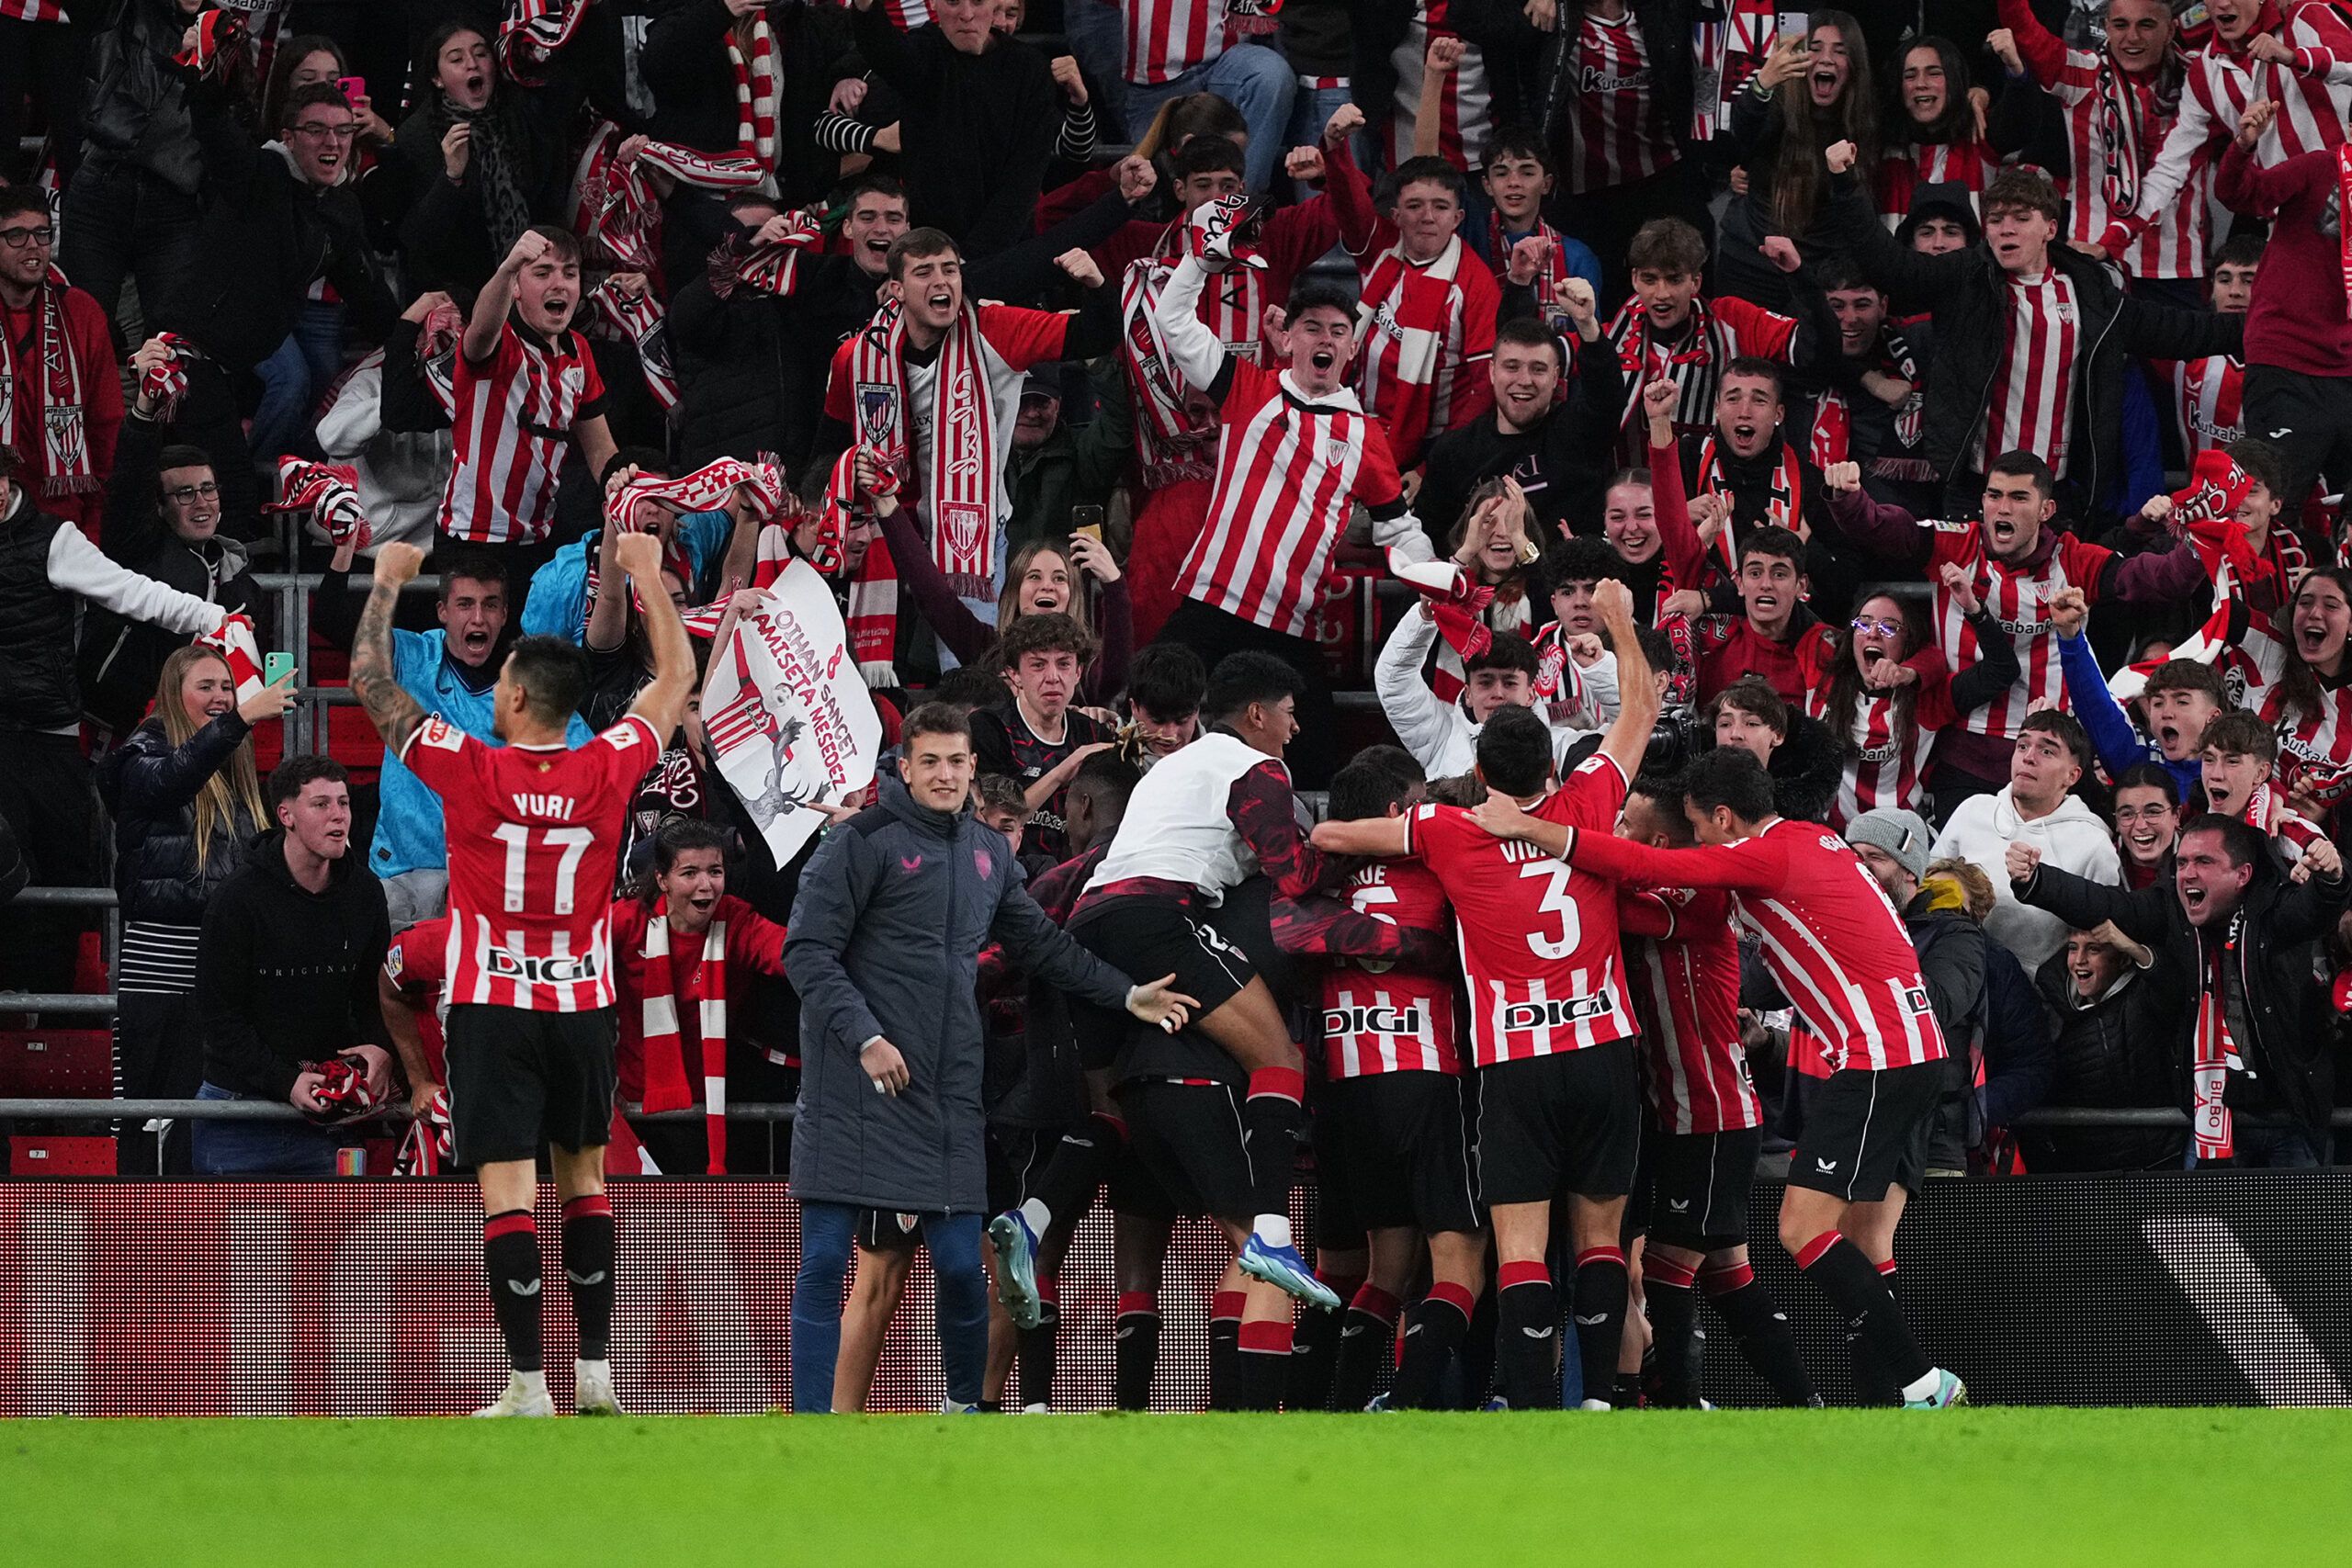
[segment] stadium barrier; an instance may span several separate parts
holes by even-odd
[[[503,1362],[480,1271],[480,1204],[469,1183],[448,1180],[153,1182],[128,1179],[0,1183],[0,1416],[429,1415],[466,1411],[499,1386]],[[1899,1292],[1925,1346],[1988,1404],[2352,1404],[2352,1170],[2176,1174],[1936,1181],[1904,1225]],[[781,1181],[672,1179],[614,1183],[621,1242],[615,1359],[623,1403],[642,1414],[752,1414],[789,1406],[788,1317],[797,1256],[797,1212]],[[1080,1227],[1063,1269],[1060,1408],[1098,1409],[1110,1404],[1114,1291],[1108,1220],[1098,1211]],[[1208,1225],[1180,1224],[1159,1296],[1165,1325],[1156,1405],[1197,1410],[1206,1403],[1205,1314],[1224,1246]],[[1779,1189],[1765,1186],[1755,1198],[1756,1267],[1784,1303],[1814,1373],[1833,1404],[1851,1396],[1843,1330],[1770,1237]],[[928,1269],[919,1261],[875,1385],[877,1408],[935,1410],[942,1396]],[[1722,1404],[1761,1404],[1762,1389],[1719,1335],[1709,1357],[1707,1390]],[[571,1328],[560,1284],[548,1287],[548,1357],[560,1388]],[[560,1281],[556,1225],[542,1230],[545,1278]]]

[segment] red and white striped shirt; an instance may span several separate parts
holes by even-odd
[[[1907,931],[1885,892],[1842,839],[1820,825],[1775,818],[1750,838],[1725,845],[1662,851],[1608,836],[1606,831],[1577,831],[1567,850],[1570,865],[1617,880],[1729,891],[1741,925],[1759,939],[1763,958],[1782,992],[1825,1043],[1832,1067],[1883,1070],[1941,1060],[1947,1054]]]
[[[1461,1072],[1453,1004],[1453,976],[1421,973],[1408,966],[1339,957],[1326,970],[1322,994],[1327,1075],[1335,1079],[1403,1071]],[[1349,886],[1350,903],[1360,912],[1406,929],[1444,934],[1453,924],[1443,886],[1427,866],[1408,861],[1371,862],[1355,874]]]
[[[453,356],[455,456],[438,521],[441,532],[468,542],[492,544],[534,542],[545,538],[553,525],[561,460],[577,422],[599,414],[605,392],[585,338],[567,330],[549,344],[509,322],[503,325],[491,359],[476,365],[461,350]]]
[[[0,0],[0,17],[29,23],[67,23],[71,20],[62,0]]]
[[[1468,986],[1474,1064],[1481,1067],[1605,1044],[1634,1035],[1637,1027],[1622,988],[1615,889],[1597,877],[1579,874],[1532,843],[1495,839],[1458,807],[1422,805],[1407,816],[1408,853],[1433,872],[1453,904]],[[1627,780],[1605,752],[1586,760],[1560,789],[1535,808],[1536,815],[1600,835],[1610,832],[1625,797]]]
[[[2253,150],[2256,165],[2267,169],[2301,152],[2329,150],[2346,142],[2347,115],[2352,115],[2352,27],[2328,4],[2307,4],[2294,9],[2279,33],[2298,55],[2293,67],[2261,62],[2230,49],[2216,32],[2189,62],[2178,114],[2141,187],[2137,208],[2123,230],[2132,238],[2181,201],[2201,157],[2209,169],[2236,131],[2246,105],[2266,98],[2278,105],[2278,112]]]
[[[1751,1083],[1738,1023],[1739,957],[1729,896],[1717,889],[1623,889],[1619,894],[1618,917],[1626,942],[1628,986],[1640,1021],[1645,1093],[1661,1131],[1674,1134],[1708,1134],[1760,1126],[1763,1111]]]
[[[1938,521],[1927,577],[1932,587],[1938,644],[1949,670],[1965,670],[1978,660],[1977,637],[1950,590],[1939,580],[1945,562],[1959,563],[1973,577],[1974,592],[2013,638],[2022,671],[2018,682],[1984,706],[1959,716],[1962,728],[1973,732],[2014,739],[2034,701],[2045,701],[2063,709],[2069,706],[2062,663],[2048,610],[2050,600],[2067,587],[2080,587],[2094,606],[2098,601],[2101,572],[2114,551],[2061,532],[2039,564],[2021,568],[1996,559],[1984,549],[1982,525],[1973,521]]]
[[[1492,136],[1491,93],[1481,48],[1464,39],[1462,59],[1440,87],[1439,153],[1460,168],[1481,168]],[[1390,57],[1397,77],[1389,135],[1391,165],[1412,156],[1427,53],[1430,36],[1455,36],[1446,20],[1446,0],[1432,0],[1419,6],[1404,37]]]
[[[2162,92],[2164,70],[2137,74],[2122,70],[2105,51],[2073,50],[2041,26],[2025,0],[2001,0],[2001,23],[2011,30],[2030,75],[2063,107],[2073,176],[2062,184],[2067,199],[2066,241],[2112,244],[2128,276],[2154,278],[2199,277],[2205,274],[2214,160],[2211,148],[2192,152],[2182,171],[2182,186],[2148,224],[2138,224],[2132,215],[2157,156],[2177,119],[2177,100],[2168,102]]]
[[[1580,195],[1630,184],[1660,173],[1677,160],[1676,145],[1661,121],[1651,51],[1631,9],[1611,21],[1589,9],[1582,14],[1573,45],[1574,97],[1566,117],[1566,151],[1560,172],[1566,192]]]
[[[1925,797],[1924,773],[1938,734],[1959,717],[1951,705],[1949,671],[1940,655],[1932,650],[1907,662],[1922,670],[1913,687],[1912,717],[1907,737],[1898,733],[1895,691],[1858,690],[1852,717],[1840,739],[1846,755],[1838,791],[1828,816],[1828,825],[1840,833],[1854,818],[1879,807],[1917,810]],[[1805,679],[1804,712],[1826,724],[1831,720],[1830,685],[1835,677],[1835,644],[1829,639],[1806,638],[1797,647]]]
[[[1149,85],[1164,83],[1220,56],[1229,42],[1226,0],[1120,0],[1125,20],[1125,73],[1127,82]]]
[[[1894,228],[1908,214],[1916,187],[1927,184],[1959,184],[1968,191],[1974,205],[2000,167],[1999,154],[1986,143],[1973,141],[1959,143],[1914,143],[1889,148],[1883,156],[1876,180],[1877,209]]]
[[[1457,233],[1435,260],[1419,264],[1408,259],[1389,231],[1387,247],[1358,260],[1363,272],[1356,370],[1358,397],[1384,428],[1399,468],[1414,467],[1429,439],[1467,423],[1492,406],[1491,359],[1500,291],[1491,274]]]
[[[442,798],[447,831],[450,921],[447,967],[448,1001],[561,1013],[611,1007],[614,998],[608,921],[627,812],[636,785],[661,757],[662,742],[649,721],[632,714],[580,748],[492,746],[433,716],[413,730],[399,759]]]
[[[1345,388],[1312,403],[1292,389],[1283,376],[1237,357],[1229,360],[1231,380],[1221,408],[1217,476],[1204,525],[1178,575],[1182,594],[1289,637],[1307,637],[1334,547],[1345,533],[1355,500],[1374,508],[1394,507],[1403,491],[1386,438]]]
[[[2243,400],[2244,366],[2241,359],[2229,355],[2211,355],[2189,361],[2157,362],[2156,367],[2169,380],[2177,417],[2182,431],[2186,452],[2191,463],[2199,453],[2237,441],[2245,434]]]
[[[930,23],[932,19],[928,0],[878,0],[889,20],[902,32],[910,32]]]
[[[2265,720],[2274,725],[2278,732],[2278,780],[2283,790],[2311,798],[2332,811],[2352,795],[2352,685],[2321,683],[2319,711],[2287,710],[2278,685],[2248,696]]]
[[[1984,420],[1985,442],[1979,468],[1986,469],[2000,455],[2021,448],[2041,457],[2056,474],[2064,475],[2081,313],[2073,283],[2055,268],[2046,268],[2036,279],[2008,276],[2005,345],[1996,370]]]

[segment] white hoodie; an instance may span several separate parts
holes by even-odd
[[[1468,774],[1476,764],[1476,741],[1483,726],[1472,722],[1460,702],[1442,702],[1424,678],[1423,668],[1439,635],[1436,622],[1416,607],[1406,612],[1379,654],[1374,669],[1374,687],[1385,716],[1403,746],[1433,779]],[[1593,729],[1605,728],[1616,716],[1618,699],[1615,655],[1605,650],[1594,665],[1577,668],[1571,681],[1576,694],[1571,701],[1538,705],[1552,728],[1555,763],[1562,761],[1572,746]]]
[[[1996,891],[1996,902],[1984,925],[1989,938],[2009,948],[2030,975],[2064,945],[2069,931],[2065,922],[2057,916],[2019,904],[2012,897],[2005,853],[2009,843],[2019,840],[2041,850],[2043,863],[2106,885],[2120,881],[2120,858],[2106,823],[2079,798],[2068,794],[2052,814],[2029,822],[2019,817],[2008,785],[1996,794],[1973,797],[1962,804],[1933,844],[1933,858],[1964,858],[1984,870]]]

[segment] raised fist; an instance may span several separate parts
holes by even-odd
[[[1852,492],[1860,489],[1860,478],[1859,463],[1854,461],[1845,461],[1826,465],[1822,471],[1825,486],[1834,491]]]
[[[1574,326],[1580,328],[1594,319],[1597,312],[1597,301],[1591,284],[1583,277],[1569,276],[1559,287],[1555,299],[1563,312]]]
[[[1157,186],[1157,170],[1151,160],[1131,153],[1120,162],[1114,172],[1121,198],[1132,206],[1143,200]]]
[[[1825,150],[1825,161],[1829,172],[1840,175],[1853,168],[1858,153],[1854,141],[1842,140],[1833,143]]]
[[[1100,267],[1085,250],[1073,248],[1057,256],[1053,264],[1066,275],[1084,288],[1091,289],[1102,287],[1104,278]]]
[[[1340,105],[1327,122],[1322,138],[1326,148],[1338,147],[1350,136],[1362,130],[1366,122],[1363,109],[1351,103]]]
[[[1668,378],[1661,377],[1648,382],[1642,389],[1642,399],[1645,416],[1651,420],[1671,419],[1682,393],[1679,383]]]
[[[1431,70],[1442,74],[1453,73],[1460,66],[1464,51],[1464,45],[1460,38],[1449,35],[1439,35],[1430,39],[1427,57],[1428,67]]]
[[[1511,246],[1508,266],[1509,279],[1515,286],[1525,287],[1532,283],[1541,271],[1549,254],[1551,242],[1539,234],[1532,234],[1518,241]]]
[[[1303,184],[1317,183],[1325,177],[1325,163],[1321,150],[1317,147],[1301,145],[1291,149],[1285,155],[1284,173],[1292,179]]]

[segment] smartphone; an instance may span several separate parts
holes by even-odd
[[[1104,519],[1104,508],[1099,505],[1080,505],[1070,508],[1071,535],[1087,536],[1097,543],[1102,543]]]
[[[1782,41],[1792,38],[1803,39],[1808,36],[1811,29],[1811,17],[1809,11],[1781,12],[1778,17],[1778,36]]]
[[[295,658],[291,652],[273,650],[265,655],[264,669],[265,684],[276,685],[291,675],[295,669]]]
[[[367,85],[364,78],[356,76],[337,78],[337,85],[347,100],[355,106],[368,96]]]

